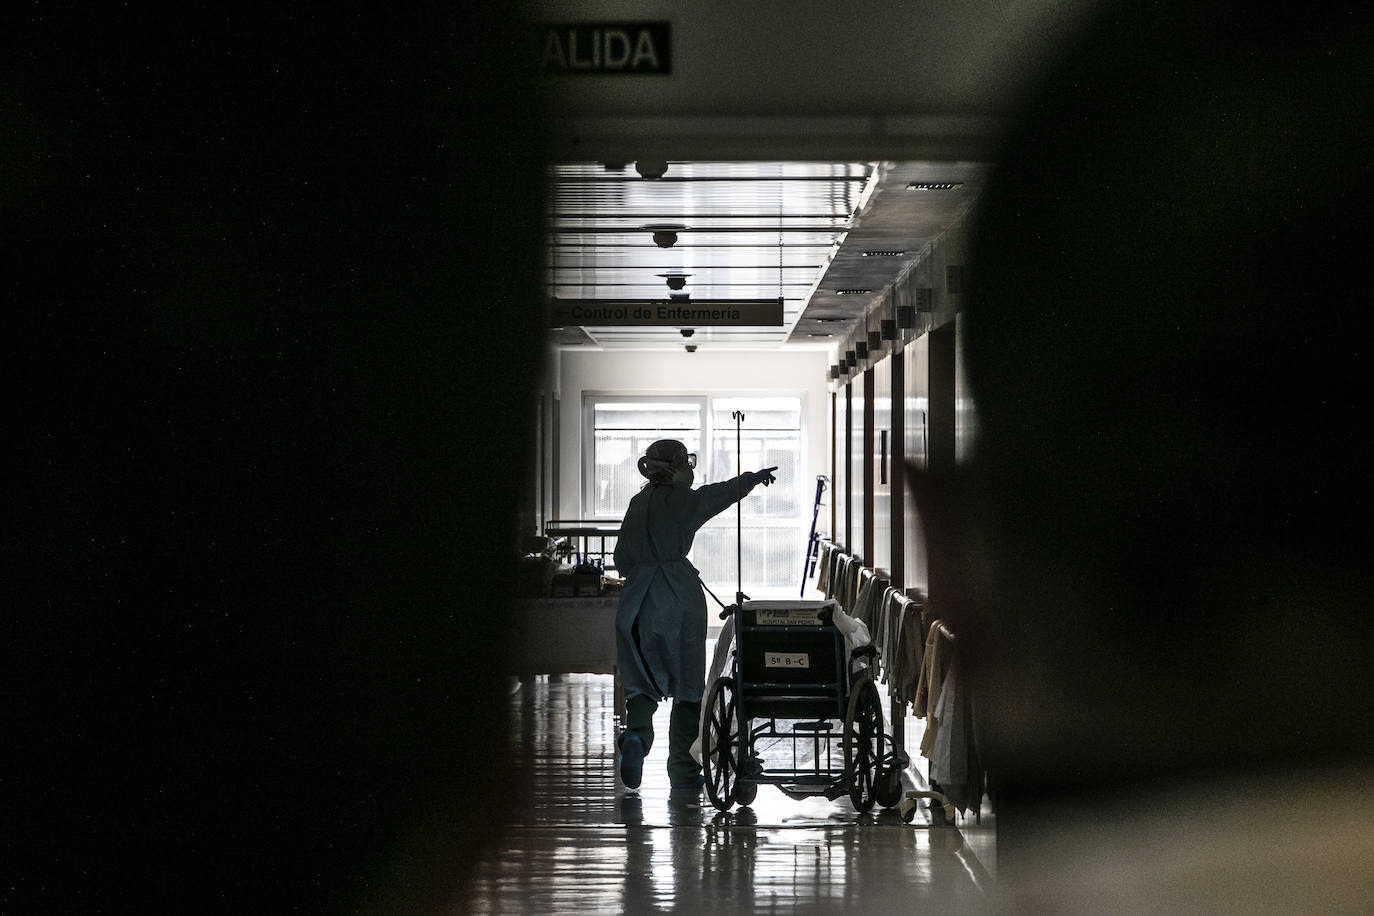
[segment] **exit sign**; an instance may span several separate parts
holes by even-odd
[[[670,23],[665,21],[645,22],[599,22],[553,23],[540,26],[540,43],[543,68],[546,72],[564,74],[667,74],[671,72],[671,46]]]

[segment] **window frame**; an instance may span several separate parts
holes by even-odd
[[[700,429],[709,429],[710,423],[708,395],[690,393],[669,395],[661,393],[634,394],[622,392],[597,392],[583,391],[580,445],[581,476],[580,499],[583,519],[600,522],[620,522],[623,516],[593,515],[590,510],[595,503],[595,409],[598,404],[615,403],[643,403],[655,401],[696,402],[703,420]],[[700,478],[710,471],[703,464],[710,465],[710,456],[701,454],[699,448],[697,473]]]
[[[622,516],[592,515],[589,510],[595,503],[595,408],[598,403],[640,403],[662,400],[698,403],[703,421],[698,431],[701,438],[696,473],[697,484],[734,477],[734,468],[729,469],[729,474],[718,475],[712,465],[714,459],[710,445],[716,430],[712,422],[712,401],[719,399],[784,397],[798,399],[798,419],[799,467],[808,468],[808,437],[807,393],[805,389],[749,389],[745,390],[697,390],[669,394],[651,391],[624,391],[584,390],[582,394],[581,414],[582,418],[579,452],[581,471],[580,501],[583,520],[602,522],[620,522]],[[799,479],[795,485],[799,486],[798,513],[794,520],[804,521],[807,507],[803,505],[806,490]],[[745,522],[745,527],[775,525],[780,519]]]

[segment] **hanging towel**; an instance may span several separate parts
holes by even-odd
[[[896,682],[896,695],[900,702],[908,704],[915,700],[919,677],[921,673],[925,638],[922,625],[922,614],[923,606],[914,600],[904,596],[900,599],[902,603],[900,649],[898,653],[900,658],[901,670]]]
[[[939,696],[931,721],[936,724],[936,737],[930,758],[930,779],[942,786],[950,786],[955,780],[955,771],[959,770],[962,777],[963,755],[961,745],[963,723],[958,713],[960,685],[956,673],[957,663],[951,663],[948,667],[941,685]]]
[[[829,542],[821,541],[817,566],[817,576],[816,589],[828,597],[830,593],[830,560],[833,547]]]
[[[860,583],[860,573],[863,568],[862,558],[856,555],[846,555],[846,568],[840,593],[837,597],[842,608],[848,613],[853,614],[855,610]]]
[[[930,766],[930,779],[940,786],[946,798],[961,812],[981,807],[984,778],[975,737],[973,702],[968,686],[960,676],[957,658],[951,661],[942,686],[936,712],[938,731]]]
[[[848,612],[853,609],[853,602],[849,594],[849,584],[853,568],[853,557],[846,553],[841,553],[837,566],[834,597],[839,605]]]
[[[888,669],[894,668],[898,660],[897,648],[899,625],[899,609],[896,603],[896,597],[899,593],[895,588],[891,587],[890,583],[881,596],[879,617],[882,629],[881,646],[880,650],[884,659],[884,683],[889,683]]]
[[[881,600],[890,580],[867,568],[862,568],[860,575],[861,584],[852,614],[864,622],[871,633],[879,634],[879,613]]]
[[[914,707],[915,716],[927,718],[926,730],[921,742],[920,753],[927,758],[931,758],[938,735],[939,725],[935,712],[940,692],[948,666],[953,656],[953,644],[943,637],[937,620],[932,622],[927,634],[922,661],[922,671],[919,678]]]

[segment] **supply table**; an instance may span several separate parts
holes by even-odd
[[[511,631],[509,672],[524,677],[536,674],[593,673],[613,675],[615,712],[618,717],[623,711],[622,685],[616,662],[615,619],[619,601],[618,593],[596,597],[566,597],[539,599],[523,599],[516,602],[516,612]]]

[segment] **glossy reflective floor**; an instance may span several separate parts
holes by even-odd
[[[625,791],[615,776],[613,686],[610,676],[574,674],[537,677],[513,689],[510,696],[526,793],[513,811],[502,841],[483,856],[461,913],[773,913],[905,912],[988,913],[988,837],[964,836],[975,831],[930,826],[928,814],[919,810],[912,825],[905,824],[894,809],[858,815],[848,800],[790,799],[772,786],[762,786],[753,805],[721,813],[704,800],[694,806],[671,802],[665,765],[669,704],[661,705],[654,727],[659,739],[646,761],[640,791]]]

